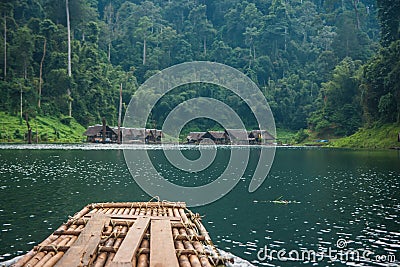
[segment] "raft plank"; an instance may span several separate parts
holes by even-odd
[[[136,255],[140,245],[150,223],[150,218],[140,217],[135,222],[130,228],[126,236],[118,250],[111,264],[112,267],[132,266],[136,266]]]
[[[115,203],[97,203],[89,204],[88,207],[92,209],[97,208],[144,208],[161,207],[182,208],[186,208],[186,203],[184,202],[119,202]]]
[[[114,220],[116,219],[125,220],[135,220],[139,218],[143,218],[144,217],[149,218],[152,220],[160,220],[160,219],[164,220],[167,218],[163,216],[159,216],[141,215],[132,215],[114,214],[110,214],[112,215],[108,215]],[[168,217],[169,220],[174,221],[180,221],[183,219],[180,217]],[[87,216],[83,217],[86,218],[86,217]]]
[[[179,265],[175,250],[173,238],[172,233],[171,222],[168,220],[155,220],[151,222],[150,237],[150,267],[179,267]]]
[[[95,213],[89,221],[75,242],[71,246],[67,251],[63,257],[59,260],[55,266],[87,266],[90,262],[95,254],[99,243],[101,239],[101,235],[104,225],[106,224],[108,225],[110,221],[109,217],[103,214],[99,213]]]

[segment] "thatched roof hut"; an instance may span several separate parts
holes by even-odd
[[[96,125],[92,126],[89,126],[85,132],[82,134],[87,137],[87,142],[102,142],[103,140],[103,126],[101,125]],[[109,126],[105,126],[106,133],[105,136],[105,142],[115,142],[117,139],[117,133],[111,128]]]
[[[250,132],[247,131],[242,129],[227,129],[226,132],[229,137],[231,144],[251,144],[254,140],[254,138],[253,137],[249,137]]]
[[[190,143],[197,143],[202,142],[200,141],[204,138],[202,137],[207,133],[205,132],[190,132],[188,136],[187,137],[187,142]]]
[[[208,138],[212,140],[215,144],[225,144],[227,143],[229,139],[228,136],[225,131],[208,131],[203,135],[203,139],[206,138]]]
[[[146,138],[146,132],[145,128],[128,128],[122,127],[121,130],[122,135],[122,139],[124,143],[132,143],[139,142],[144,143]]]
[[[146,142],[149,143],[157,143],[161,142],[161,140],[163,136],[163,134],[162,130],[152,129],[146,129]]]
[[[275,137],[270,134],[267,130],[252,130],[249,136],[255,139],[255,142],[260,143],[263,141],[272,141],[276,139]]]

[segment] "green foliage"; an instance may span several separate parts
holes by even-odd
[[[360,84],[358,73],[361,65],[359,61],[353,61],[349,58],[345,58],[335,69],[331,80],[322,84],[318,103],[319,109],[313,113],[309,120],[309,123],[312,129],[318,131],[323,138],[331,135],[336,136],[344,136],[352,134],[360,127],[362,122],[361,117],[360,92],[358,88]]]
[[[71,124],[72,119],[73,121],[73,117],[65,116],[67,117],[62,117],[60,120],[61,123],[65,125],[70,126]]]
[[[400,25],[400,0],[377,0],[379,20],[380,20],[381,32],[381,43],[386,47],[390,45],[393,42],[400,39],[400,33],[399,29]]]
[[[55,142],[66,143],[75,143],[80,142],[84,139],[82,135],[85,130],[85,128],[78,124],[75,119],[69,117],[69,125],[67,125],[57,118],[48,116],[44,117],[40,116],[36,116],[35,118],[32,117],[29,121],[32,130],[33,138],[33,142],[36,142],[36,136],[37,134],[39,143]],[[0,112],[0,131],[1,133],[0,142],[26,142],[27,127],[25,121],[21,124],[19,123],[20,117],[13,116],[5,113],[6,112]]]
[[[400,40],[397,40],[388,47],[382,49],[364,68],[364,73],[361,87],[363,91],[363,105],[365,118],[370,125],[375,121],[390,122],[400,122],[400,44]]]
[[[309,137],[309,135],[306,130],[302,129],[300,129],[295,135],[293,139],[296,143],[300,143],[302,142]]]
[[[384,149],[396,147],[399,147],[400,145],[397,138],[400,131],[400,124],[394,123],[396,124],[390,124],[376,125],[369,128],[366,127],[361,129],[351,136],[335,140],[333,140],[331,146],[338,147],[363,148],[375,149],[377,148]]]

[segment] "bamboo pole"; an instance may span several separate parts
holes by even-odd
[[[115,252],[110,252],[106,261],[105,266],[111,264],[112,260],[114,257],[116,253]],[[119,247],[121,244],[124,238],[120,237],[118,237],[115,241],[113,245],[115,247]],[[128,232],[128,227],[126,226],[124,226],[120,232],[120,233],[125,234]]]
[[[196,256],[198,255],[191,255],[189,256],[189,260],[190,262],[192,267],[202,267],[199,258]],[[191,242],[187,240],[184,240],[183,242],[185,249],[187,249],[195,251],[195,250]],[[187,237],[187,233],[185,229],[186,228],[182,228],[178,230],[181,235],[186,235]]]
[[[178,208],[174,208],[173,210],[175,218],[176,217],[181,217],[179,212]]]
[[[197,237],[193,238],[190,240],[195,240],[192,244],[194,248],[199,254],[199,259],[201,263],[202,267],[212,267],[208,259],[209,258],[204,255],[206,253],[203,245],[200,241],[205,241],[203,240],[202,240]],[[195,234],[195,232],[191,229],[187,229],[188,234],[192,236],[196,235]],[[203,237],[205,236],[200,236]]]
[[[108,253],[105,251],[104,251],[99,254],[94,263],[94,267],[103,267],[108,257]],[[111,228],[112,232],[112,235],[110,232],[110,235],[106,234],[104,235],[111,236],[117,236],[120,229],[119,227],[113,227],[115,228]],[[115,239],[114,237],[110,237],[106,242],[105,246],[109,247],[113,245],[115,241]],[[100,250],[103,247],[99,247],[99,252]],[[111,227],[113,226],[108,226]]]
[[[179,211],[180,216],[183,220],[184,224],[188,224],[189,223],[189,219],[187,217],[183,208],[180,208]]]
[[[120,209],[121,208],[115,208],[112,213],[113,215],[117,215]]]
[[[15,263],[14,267],[20,267],[25,266],[28,261],[36,254],[36,251],[33,249],[26,254],[16,263]],[[46,245],[51,243],[60,237],[52,234],[39,244],[42,245]],[[67,230],[67,225],[63,224],[57,230],[61,231],[62,230]]]
[[[95,208],[91,210],[90,211],[88,214],[98,213],[102,213],[101,212],[100,210],[102,209]]]
[[[188,256],[183,254],[178,255],[178,257],[179,262],[180,266],[181,267],[191,267],[191,265]],[[182,241],[175,240],[175,248],[179,250],[185,250],[184,245]],[[173,228],[173,235],[177,235],[179,234],[179,230],[177,228]]]
[[[76,218],[80,218],[86,215],[91,209],[89,205],[85,207],[82,210],[77,213],[72,217],[71,221],[75,220]]]
[[[168,216],[170,217],[174,217],[173,209],[172,208],[168,208]]]
[[[41,267],[53,257],[56,253],[55,251],[53,251],[46,253],[46,254],[40,261],[35,264],[31,264],[34,265],[36,267]],[[57,244],[54,244],[58,246],[63,246],[69,243],[70,238],[66,238],[62,240]],[[29,265],[29,264],[30,263],[26,264]]]
[[[116,226],[131,226],[134,222],[134,220],[128,219],[112,219],[111,223]],[[170,223],[172,227],[178,227],[176,228],[186,227],[182,222],[174,221]],[[79,219],[75,221],[76,226],[77,225],[84,225],[86,224],[88,220],[86,219]]]
[[[50,267],[55,265],[61,258],[64,255],[65,251],[57,251],[57,253],[51,258],[46,262],[43,265],[43,267]],[[63,240],[65,240],[65,246],[69,247],[76,241],[78,237],[77,236],[73,236],[68,238],[68,237]],[[82,229],[83,227],[82,225],[77,227],[78,226],[74,225],[70,227],[72,228],[75,229]],[[60,243],[60,245],[64,243],[64,242],[62,243]]]
[[[145,208],[141,208],[140,211],[139,215],[145,215],[146,211],[146,209]]]
[[[215,254],[216,255],[219,257],[220,257],[220,253],[218,251],[215,247],[209,235],[207,230],[206,229],[200,221],[197,215],[192,214],[192,219],[198,230],[200,231],[201,235],[205,236],[205,240],[206,244],[210,245],[210,246]]]
[[[131,208],[152,207],[161,207],[174,208],[172,207],[181,208],[186,208],[186,206],[185,202],[120,202],[118,203],[95,203],[88,205],[92,208]]]
[[[137,265],[137,267],[148,267],[148,254],[145,254],[143,253],[138,256]],[[140,251],[145,249],[149,249],[149,241],[147,240],[143,240],[141,244]]]
[[[146,210],[146,214],[147,216],[151,216],[152,212],[152,209],[151,208],[147,208]]]
[[[152,216],[158,216],[158,208],[156,207],[152,209]]]
[[[114,208],[110,208],[104,213],[107,214],[113,214],[114,210]]]
[[[142,209],[138,208],[135,208],[135,212],[134,215],[139,215],[140,214],[140,210]]]
[[[168,216],[168,209],[165,207],[163,207],[163,215],[164,217]]]
[[[101,213],[106,214],[106,212],[110,209],[108,208],[101,208]]]

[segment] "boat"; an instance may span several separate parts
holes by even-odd
[[[178,202],[156,201],[157,202],[133,202],[99,203],[89,204],[70,218],[42,242],[37,245],[11,265],[15,267],[30,266],[41,266],[45,267],[56,266],[108,266],[165,267],[198,267],[228,266],[233,263],[233,257],[223,256],[213,243],[206,229],[202,224],[200,215],[189,210],[184,202]]]

